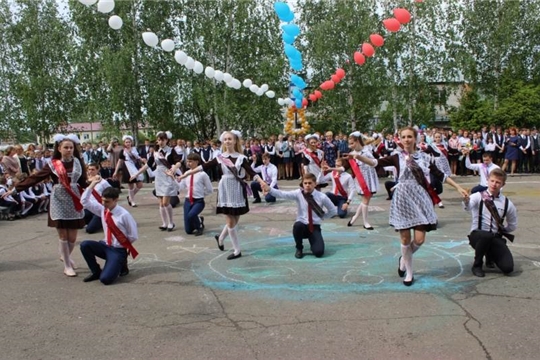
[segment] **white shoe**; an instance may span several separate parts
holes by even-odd
[[[76,277],[77,275],[77,273],[71,268],[65,268],[64,270],[64,274],[69,277]]]

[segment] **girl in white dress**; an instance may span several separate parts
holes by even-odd
[[[128,184],[129,194],[127,198],[128,204],[133,207],[138,206],[135,202],[135,196],[142,187],[143,185],[144,176],[140,173],[138,171],[142,165],[141,163],[141,159],[137,150],[133,146],[133,137],[125,134],[122,139],[124,146],[123,150],[120,152],[113,177],[118,179],[118,174],[121,168],[122,170],[122,182]]]

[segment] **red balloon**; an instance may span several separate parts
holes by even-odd
[[[409,23],[411,19],[411,15],[407,9],[401,8],[396,8],[393,10],[394,16],[401,24],[405,24]]]
[[[360,52],[358,51],[354,53],[354,60],[358,65],[362,65],[364,64],[366,59],[365,58],[363,54]]]
[[[364,43],[362,46],[362,52],[365,56],[370,57],[374,56],[375,52],[375,51],[372,45],[368,43]]]
[[[401,23],[396,19],[394,18],[390,18],[388,19],[383,20],[383,24],[387,30],[391,31],[392,32],[396,32],[400,30]]]
[[[322,98],[322,94],[319,90],[315,90],[313,94],[314,95],[318,98],[316,99],[320,99]]]
[[[381,35],[377,34],[374,34],[370,35],[370,41],[374,46],[379,47],[383,46],[384,44],[384,39]]]
[[[303,98],[302,101],[302,107],[306,107],[308,104],[308,100],[305,98]]]
[[[331,76],[332,83],[333,81],[336,84],[340,82],[341,80],[341,78],[337,75],[335,74]]]
[[[341,79],[343,79],[344,78],[346,74],[344,70],[341,68],[339,68],[337,69],[335,74]]]
[[[315,102],[318,100],[317,96],[314,94],[310,94],[308,97],[310,101]]]
[[[330,90],[334,88],[335,84],[333,81],[329,80],[330,81],[326,81],[320,85],[320,88],[324,90]]]

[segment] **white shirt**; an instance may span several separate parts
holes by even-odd
[[[277,181],[278,171],[277,167],[271,163],[268,164],[268,166],[264,165],[264,164],[257,167],[256,167],[254,161],[251,165],[251,168],[257,173],[261,174],[261,178],[271,187],[275,187],[277,185]]]
[[[132,243],[138,239],[138,233],[137,224],[131,214],[125,209],[118,205],[111,210],[114,222],[119,229],[127,238]],[[105,218],[105,207],[96,201],[91,201],[93,197],[91,188],[87,188],[83,193],[81,199],[82,206],[101,218],[102,226],[103,226],[104,234],[107,234],[107,224]],[[112,237],[112,246],[118,248],[124,248],[113,234]]]
[[[181,180],[178,186],[180,191],[187,189],[186,195],[186,199],[189,199],[191,190],[190,187],[191,179],[193,176],[193,199],[200,199],[205,197],[213,192],[213,188],[209,176],[203,171],[197,172],[199,173],[192,174]]]
[[[478,171],[480,175],[480,185],[482,186],[486,186],[487,188],[489,174],[493,169],[500,168],[500,167],[492,162],[487,168],[484,163],[474,164],[471,163],[469,158],[467,155],[465,162],[466,167],[474,171]]]
[[[350,174],[346,172],[340,172],[339,180],[343,188],[347,193],[347,198],[350,203],[354,196],[356,189],[355,185],[354,180]],[[331,180],[333,185],[332,188],[332,193],[339,195],[341,195],[337,189],[336,182],[332,171],[325,175],[321,172],[317,180],[317,183],[327,183]]]
[[[471,195],[468,203],[463,202],[463,204],[465,211],[470,212],[472,217],[471,231],[478,230],[479,207],[482,200],[482,195],[480,191]],[[513,231],[517,228],[517,211],[513,203],[509,201],[508,207],[505,219],[506,225],[504,228],[505,232],[511,233]],[[481,230],[490,231],[497,233],[498,231],[498,226],[496,222],[492,217],[488,209],[484,203],[482,213],[482,226]],[[506,197],[500,193],[499,197],[495,198],[494,202],[496,206],[500,217],[504,214],[505,201]]]
[[[280,198],[297,201],[297,214],[296,221],[307,225],[309,224],[308,215],[308,204],[303,195],[301,189],[290,191],[282,191],[272,188],[271,187],[269,194],[277,198]],[[315,201],[322,208],[327,210],[322,218],[326,219],[337,215],[337,208],[325,194],[319,191],[315,190],[312,193]],[[312,210],[312,216],[313,224],[320,225],[323,219],[322,219]]]

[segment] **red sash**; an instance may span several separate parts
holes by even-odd
[[[129,240],[121,231],[117,226],[112,218],[112,214],[109,216],[105,216],[105,220],[108,228],[123,247],[128,250],[134,260],[138,255],[138,253]]]
[[[448,157],[448,152],[445,147],[444,144],[436,144],[437,147],[445,157]]]
[[[321,166],[321,161],[318,157],[316,151],[315,153],[306,149],[304,149],[304,154],[306,154],[310,156],[318,167],[320,168]]]
[[[349,163],[352,170],[362,190],[364,196],[368,199],[372,197],[372,195],[369,189],[361,171],[355,159],[349,159]]]
[[[97,201],[101,204],[102,202],[102,198],[96,190],[94,187],[92,190],[92,194]]]
[[[62,162],[58,159],[52,159],[51,162],[57,174],[60,183],[66,190],[71,197],[73,201],[75,209],[78,212],[82,211],[83,207],[80,200],[80,194],[78,195],[73,191],[70,185],[70,181],[68,178],[66,170]]]
[[[336,189],[339,193],[342,196],[346,198],[348,197],[348,195],[346,191],[344,189],[340,181],[340,173],[339,175],[338,171],[333,171],[333,173],[332,175],[335,182]]]

